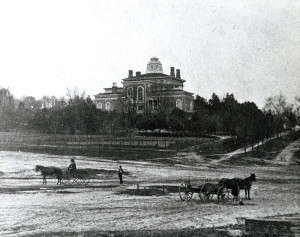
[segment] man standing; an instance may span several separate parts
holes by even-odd
[[[119,166],[118,177],[119,175],[120,184],[123,184],[122,175],[123,175],[123,171],[122,166]]]
[[[233,196],[233,203],[234,205],[238,205],[239,201],[239,195],[240,189],[237,181],[235,180],[233,180],[232,194]]]

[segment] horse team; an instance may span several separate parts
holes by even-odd
[[[250,199],[250,191],[252,184],[253,181],[256,181],[256,177],[255,173],[252,173],[250,176],[244,179],[239,178],[227,179],[224,178],[218,182],[220,183],[218,184],[222,185],[228,189],[233,189],[234,187],[234,185],[238,185],[239,189],[244,189],[245,191],[245,199],[251,200]]]

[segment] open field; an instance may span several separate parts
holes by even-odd
[[[144,160],[142,152],[133,159],[129,157],[120,159],[107,157],[101,157],[56,155],[10,151],[0,151],[0,236],[162,236],[235,236],[240,235],[243,227],[242,223],[245,218],[273,217],[282,218],[293,216],[299,219],[300,191],[299,159],[300,139],[294,142],[282,140],[274,146],[269,145],[258,153],[239,154],[229,157],[217,163],[219,156],[203,156],[195,152],[182,152],[173,157],[150,160]],[[179,184],[184,180],[190,179],[192,184],[198,185],[207,181],[216,182],[222,178],[247,177],[252,173],[256,173],[257,179],[251,191],[251,200],[243,200],[245,205],[241,206],[234,206],[231,202],[221,203],[214,201],[201,202],[196,193],[190,202],[182,202],[179,197],[177,189]],[[41,174],[34,171],[35,165],[56,166],[65,169],[68,165],[71,157],[76,159],[77,168],[89,170],[92,179],[88,185],[56,185],[56,179],[51,177],[46,185],[42,185]],[[118,185],[117,170],[120,163],[126,172],[124,176],[125,185]],[[283,159],[281,154],[285,154],[290,159]],[[140,190],[136,190],[138,183]],[[245,193],[241,193],[242,199]]]

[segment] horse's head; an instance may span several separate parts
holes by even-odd
[[[252,173],[250,177],[251,181],[256,181],[256,177],[255,173]]]
[[[35,170],[37,173],[41,168],[41,166],[40,165],[36,165]]]

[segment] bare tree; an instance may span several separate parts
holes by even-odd
[[[270,97],[266,99],[266,103],[264,107],[264,111],[266,112],[270,112],[274,116],[275,120],[274,122],[275,122],[277,137],[279,137],[281,132],[282,132],[285,124],[286,124],[287,120],[286,115],[288,110],[289,111],[291,107],[292,106],[288,104],[286,100],[286,97],[284,96],[280,93],[279,95],[272,97]]]
[[[66,98],[67,96],[67,101],[70,102],[80,99],[84,99],[86,96],[86,92],[85,90],[81,91],[78,90],[76,86],[74,89],[72,89],[67,87]]]
[[[298,96],[296,96],[295,99],[295,103],[293,107],[293,111],[295,115],[296,124],[299,126],[300,126],[300,97]]]

